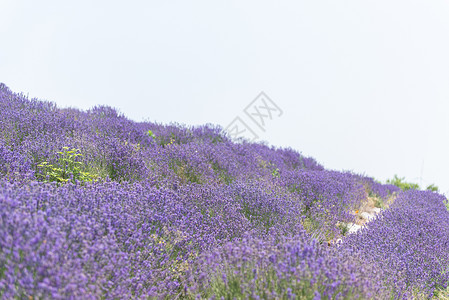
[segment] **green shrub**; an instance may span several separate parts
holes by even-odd
[[[395,174],[393,179],[386,180],[388,184],[392,184],[400,188],[405,191],[408,190],[414,189],[415,190],[419,190],[420,188],[418,184],[414,183],[405,182],[405,178],[400,178],[396,175]],[[439,189],[436,185],[432,184],[428,186],[427,185],[426,190],[427,190],[435,192],[439,192]]]
[[[396,175],[394,175],[394,178],[390,180],[391,179],[387,180],[388,185],[389,184],[392,184],[400,188],[405,191],[406,190],[412,190],[410,189],[416,190],[420,189],[419,185],[415,183],[411,183],[405,182],[405,178],[400,178]]]
[[[58,161],[54,164],[50,164],[49,162],[45,161],[37,165],[38,169],[36,176],[39,180],[46,182],[54,182],[63,183],[79,181],[84,182],[90,182],[96,180],[98,176],[85,171],[85,167],[83,163],[79,159],[82,155],[79,149],[63,147],[63,151],[57,152],[58,156]]]
[[[433,184],[429,185],[426,189],[427,190],[435,192],[438,192],[439,190],[439,188]]]

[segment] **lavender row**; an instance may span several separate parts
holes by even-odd
[[[129,295],[137,297],[173,295],[180,291],[185,273],[201,254],[206,253],[229,242],[238,241],[247,236],[257,239],[296,236],[304,233],[304,202],[301,197],[278,186],[258,181],[233,183],[229,185],[197,185],[181,186],[175,191],[169,188],[153,187],[147,182],[128,184],[109,182],[82,185],[66,184],[62,186],[33,182],[27,184],[2,182],[0,189],[0,261],[2,268],[0,275],[0,286],[4,297],[37,295],[42,297],[61,298],[79,295],[110,298],[119,295]]]
[[[307,233],[303,232],[295,236],[287,237],[281,236],[261,239],[248,236],[239,241],[228,243],[212,251],[204,253],[186,275],[183,289],[179,295],[189,298],[214,299],[292,299],[369,299],[373,298],[384,299],[390,297],[390,292],[383,285],[383,275],[377,266],[365,264],[362,257],[345,249],[330,248],[318,243],[315,239],[311,240]]]
[[[274,149],[264,145],[244,143],[236,144],[223,134],[221,128],[210,125],[195,127],[182,126],[177,124],[165,125],[148,122],[133,122],[109,107],[96,107],[87,111],[72,109],[59,109],[53,103],[30,99],[20,94],[12,93],[4,84],[0,84],[0,108],[2,112],[0,120],[0,173],[9,178],[15,179],[22,178],[37,179],[38,165],[44,161],[55,164],[58,159],[57,153],[64,147],[80,149],[86,170],[102,177],[117,181],[129,182],[152,178],[160,184],[217,182],[228,183],[240,178],[257,178],[271,176],[275,169],[287,170],[302,169],[324,169],[311,158],[305,157],[290,149]]]
[[[348,236],[340,247],[353,250],[363,256],[366,263],[378,266],[381,270],[386,279],[385,285],[389,287],[397,298],[411,298],[423,294],[427,297],[431,297],[436,290],[447,287],[449,283],[449,214],[445,206],[445,197],[433,192],[411,190],[400,194],[390,208],[356,234]]]

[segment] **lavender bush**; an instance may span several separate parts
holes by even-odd
[[[449,279],[449,213],[445,208],[445,197],[433,192],[412,190],[400,194],[391,207],[359,232],[346,238],[340,247],[347,248],[362,254],[367,262],[379,266],[387,280],[385,285],[390,287],[394,294],[400,297],[410,298],[419,291],[430,297],[436,290],[447,287]]]
[[[370,265],[363,264],[363,257],[345,250],[326,247],[322,247],[316,240],[311,240],[304,232],[295,236],[287,237],[283,236],[277,237],[273,235],[265,239],[261,239],[248,236],[237,242],[230,242],[201,256],[192,271],[187,276],[187,281],[182,295],[188,298],[198,298],[223,297],[227,299],[237,298],[266,299],[359,299],[377,297],[381,298],[390,296],[389,291],[379,284],[382,280],[381,272]]]

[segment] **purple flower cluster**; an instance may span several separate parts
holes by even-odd
[[[362,201],[366,199],[367,195],[364,182],[359,176],[349,173],[321,170],[296,170],[284,172],[279,180],[280,185],[286,188],[293,193],[297,194],[302,201],[303,205],[303,210],[302,215],[306,216],[306,226],[317,232],[315,236],[321,240],[325,240],[338,233],[337,222],[353,222],[355,217],[352,211],[358,208]]]
[[[382,271],[385,277],[385,283],[397,297],[411,298],[417,291],[430,297],[436,289],[448,287],[449,279],[449,214],[444,204],[445,198],[435,192],[410,190],[400,194],[390,208],[356,234],[350,235],[345,239],[340,247],[353,250],[363,256],[366,262],[378,266]]]
[[[386,200],[395,193],[397,193],[402,190],[398,187],[394,185],[390,184],[382,184],[378,182],[377,182],[372,178],[361,176],[360,176],[370,194],[379,197],[383,200],[385,201]]]
[[[200,298],[208,298],[212,296],[228,299],[238,298],[263,299],[336,299],[385,298],[389,297],[389,291],[379,284],[383,278],[380,269],[363,264],[363,258],[355,253],[334,248],[324,247],[315,240],[312,240],[303,232],[293,237],[274,236],[264,239],[248,236],[237,242],[230,242],[212,251],[204,253],[197,261],[195,267],[187,274],[186,287],[183,295]]]
[[[416,248],[409,251],[410,261],[400,258],[386,268],[373,253],[370,238],[377,235],[382,225],[372,225],[372,234],[365,233],[352,236],[340,247],[329,247],[327,241],[339,235],[338,223],[355,221],[352,211],[360,207],[370,194],[385,199],[398,190],[394,187],[382,185],[370,178],[351,173],[326,170],[312,158],[306,157],[291,149],[282,149],[246,142],[234,143],[220,128],[211,125],[192,127],[177,124],[165,125],[148,122],[133,122],[111,108],[102,106],[85,111],[57,108],[54,104],[12,93],[4,84],[0,86],[0,298],[105,299],[120,298],[156,298],[229,296],[225,291],[232,285],[235,297],[288,298],[340,298],[385,296],[391,291],[385,279],[398,280],[397,294],[407,293],[412,285],[430,293],[433,287],[446,285],[444,268],[436,269],[437,262],[445,265],[446,253],[433,242],[445,237],[442,231],[446,216],[441,214],[437,194],[401,194],[390,212],[385,212],[382,220],[388,220],[388,213],[397,216],[397,231],[391,231],[391,235],[399,234],[402,226],[414,227],[408,223],[429,219],[430,211],[423,209],[416,219],[406,219],[406,208],[415,211],[421,198],[432,203],[439,229],[415,238],[428,255]],[[56,169],[63,160],[58,153],[63,149],[80,149],[76,168],[99,179],[92,182],[80,182],[74,179],[67,183],[44,182],[38,166],[46,163]],[[400,266],[413,266],[413,272],[405,273]],[[383,262],[396,259],[391,250]],[[401,238],[395,237],[385,249]],[[366,265],[364,256],[371,257]],[[400,277],[395,270],[402,270]]]

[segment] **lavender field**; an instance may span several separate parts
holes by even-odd
[[[364,175],[328,170],[310,157],[306,157],[295,150],[271,147],[264,144],[232,141],[219,127],[208,125],[197,127],[131,121],[110,107],[95,107],[87,111],[59,108],[53,103],[29,98],[11,91],[4,84],[0,86],[0,299],[420,299],[449,297],[449,216],[446,197],[435,192],[414,190],[404,191],[393,185],[382,184]],[[355,233],[348,232],[348,224],[360,222],[360,212],[371,206],[383,209],[377,216]]]

